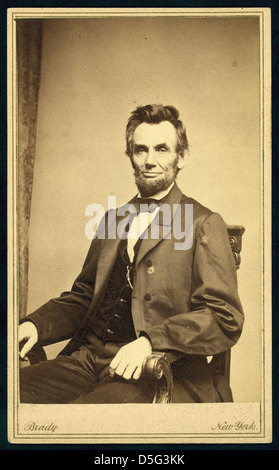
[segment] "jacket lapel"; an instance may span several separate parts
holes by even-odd
[[[144,238],[140,246],[139,252],[137,258],[136,267],[146,254],[165,238],[166,238],[172,230],[172,224],[175,213],[173,205],[181,202],[182,197],[182,193],[175,182],[175,184],[163,203],[169,206],[171,210],[170,217],[164,215],[163,207],[158,213],[159,221],[158,219],[154,221],[155,224],[158,223],[158,232],[156,235],[156,239],[150,232],[150,227],[146,238]]]

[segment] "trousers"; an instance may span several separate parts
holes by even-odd
[[[111,361],[118,351],[125,343],[105,342],[93,334],[88,336],[88,341],[70,356],[59,355],[56,359],[25,367],[20,370],[20,403],[60,404],[73,403],[146,403],[153,401],[153,388],[149,381],[140,380],[136,381],[132,380],[127,381],[118,376],[110,377],[109,368]]]
[[[94,334],[90,334],[87,338],[87,342],[69,356],[60,355],[56,358],[38,364],[25,367],[20,370],[20,403],[56,404],[77,403],[83,404],[126,403],[151,403],[154,395],[154,384],[150,381],[141,379],[128,381],[116,375],[112,378],[109,374],[109,367],[112,359],[125,343],[104,342]],[[217,402],[223,401],[214,386],[205,357],[191,357],[191,361],[187,357],[176,362],[172,367],[174,383],[173,403]]]

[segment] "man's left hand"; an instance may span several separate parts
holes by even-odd
[[[136,340],[122,347],[111,362],[110,367],[111,377],[115,373],[120,376],[127,380],[132,378],[136,380],[140,378],[142,371],[142,366],[145,358],[152,353],[152,347],[150,342],[148,338],[143,336]]]

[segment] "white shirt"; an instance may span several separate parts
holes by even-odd
[[[148,227],[152,222],[156,216],[160,209],[159,205],[153,212],[140,212],[132,221],[127,237],[127,252],[131,263],[133,262],[134,256],[134,247],[141,235],[145,232]],[[168,189],[160,192],[150,197],[152,199],[160,200],[166,196],[171,190],[174,185],[173,182]]]

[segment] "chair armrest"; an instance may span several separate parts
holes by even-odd
[[[170,364],[178,360],[184,356],[183,352],[174,351],[170,351],[166,353],[154,351],[151,355],[146,358],[143,364],[143,378],[154,382],[154,394],[153,403],[172,403],[173,387],[173,378]],[[229,383],[230,375],[230,350],[225,351],[225,352],[215,355],[209,365],[212,373],[213,382],[218,390],[218,383],[226,379],[227,383]]]
[[[172,403],[173,381],[172,372],[169,361],[166,353],[155,352],[148,356],[145,360],[143,364],[143,378],[154,382],[155,391],[153,401],[153,403]]]

